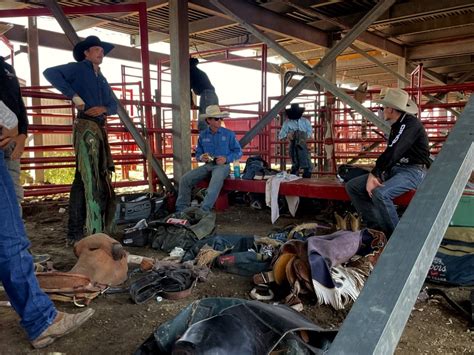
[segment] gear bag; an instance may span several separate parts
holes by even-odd
[[[180,247],[186,251],[192,247],[196,242],[214,233],[216,216],[213,212],[204,212],[195,207],[191,207],[181,212],[177,212],[170,215],[159,221],[154,221],[149,223],[149,227],[153,230],[151,238],[152,248],[156,249],[160,249],[168,253],[176,247]],[[176,221],[186,220],[189,223],[183,224]]]
[[[474,285],[474,228],[468,227],[449,227],[446,232],[445,236],[428,272],[427,279],[431,281],[456,285],[469,286]]]
[[[165,207],[165,197],[160,195],[145,193],[138,193],[136,194],[132,194],[117,196],[116,202],[115,219],[116,224],[132,223],[143,219],[147,219]]]
[[[349,164],[344,164],[340,166],[339,166],[337,170],[337,177],[345,183],[349,181],[354,178],[364,175],[369,174],[369,171],[359,167]]]
[[[247,159],[245,167],[243,172],[242,179],[251,180],[253,180],[256,173],[264,173],[266,169],[270,168],[269,167],[268,163],[260,156],[252,156]]]

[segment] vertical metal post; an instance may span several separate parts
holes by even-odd
[[[261,108],[261,112],[266,112],[267,108],[266,104],[267,102],[267,74],[268,76],[267,69],[268,64],[267,61],[267,52],[268,52],[266,44],[262,44],[261,49],[261,84],[262,82],[261,91],[261,101],[262,105]]]
[[[191,154],[190,105],[189,42],[188,9],[187,1],[175,0],[169,0],[170,32],[170,40],[171,46],[170,55],[171,65],[173,129],[173,168],[175,181],[178,181],[185,173],[191,169]]]
[[[28,29],[27,33],[28,51],[28,57],[30,65],[31,86],[40,86],[39,61],[39,41],[37,23],[37,17],[28,17]],[[44,142],[43,141],[44,136],[41,132],[33,135],[33,142],[34,146],[43,146]],[[35,169],[35,182],[44,182],[44,169]],[[41,116],[33,115],[33,124],[41,125],[43,121]],[[41,107],[41,99],[37,98],[32,98],[32,105],[35,107]],[[43,152],[39,151],[34,151],[34,158],[39,158],[44,156]],[[41,109],[35,109],[33,113],[39,114],[41,113]]]
[[[146,129],[144,133],[147,147],[146,156],[148,168],[148,174],[151,174],[148,178],[150,189],[156,190],[155,182],[156,180],[156,175],[151,166],[151,160],[154,155],[153,144],[155,134],[151,131],[154,127],[152,118],[151,95],[151,87],[150,66],[148,42],[147,4],[144,1],[137,4],[139,11],[139,27],[140,43],[142,67],[143,87],[143,93],[145,104],[144,108]]]
[[[397,62],[398,76],[401,76],[401,78],[397,78],[398,87],[401,88],[405,88],[406,84],[410,82],[408,81],[410,80],[406,79],[406,58],[397,58]],[[384,66],[387,68],[389,67]]]
[[[471,97],[440,152],[392,235],[359,297],[350,311],[329,351],[329,354],[392,354],[395,349],[426,276],[429,267],[436,253],[466,184],[474,166],[474,97]]]
[[[145,1],[138,3],[139,11],[139,32],[140,36],[141,58],[142,66],[143,88],[144,100],[147,104],[145,106],[145,116],[146,120],[147,128],[153,128],[152,117],[152,109],[149,105],[151,102],[151,89],[150,66],[149,56],[148,39],[147,9]]]
[[[162,65],[161,60],[157,60],[157,82],[156,101],[161,105],[156,108],[155,125],[156,129],[161,129],[164,127],[163,125],[161,101],[162,93]],[[160,157],[159,161],[161,166],[165,168],[164,159],[162,156],[164,151],[163,142],[165,142],[164,138],[165,134],[161,132],[155,134],[155,143],[156,147],[155,150]]]

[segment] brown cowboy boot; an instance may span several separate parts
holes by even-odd
[[[336,221],[336,229],[339,230],[348,230],[347,223],[346,219],[342,217],[336,212],[334,212],[334,216]]]
[[[37,349],[43,348],[49,345],[54,342],[57,338],[61,337],[77,329],[91,317],[94,314],[95,310],[90,308],[85,311],[80,313],[72,314],[62,312],[58,312],[58,313],[53,323],[38,337],[31,342],[32,346]]]

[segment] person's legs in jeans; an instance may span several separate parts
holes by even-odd
[[[311,178],[312,162],[311,164],[310,154],[307,147],[305,140],[303,141],[305,142],[300,142],[296,147],[298,154],[299,168],[303,169],[303,173],[302,177],[305,178]]]
[[[223,185],[225,179],[229,176],[230,170],[230,164],[226,164],[222,165],[212,165],[212,175],[207,191],[207,193],[202,204],[201,209],[202,211],[206,212],[210,211],[213,207],[217,199]]]
[[[193,187],[200,181],[204,179],[210,175],[212,170],[212,164],[206,164],[184,174],[180,180],[179,187],[178,197],[176,201],[176,211],[180,212],[190,206],[191,200],[191,196]]]
[[[37,338],[55,319],[57,312],[49,297],[40,289],[34,273],[32,254],[28,253],[29,242],[26,236],[23,223],[20,217],[13,185],[11,178],[6,168],[3,158],[3,152],[0,151],[0,205],[0,279],[13,307],[20,317],[22,326],[27,333],[30,340]]]
[[[302,177],[305,178],[310,178],[312,177],[311,170],[310,168],[305,168],[304,170],[303,168],[303,173]]]
[[[4,150],[4,157],[6,166],[9,173],[12,179],[14,186],[15,192],[20,210],[20,216],[22,216],[22,212],[21,203],[24,197],[24,193],[23,188],[20,182],[20,175],[21,171],[20,160],[12,160],[11,155],[15,147],[14,143],[10,143]]]
[[[297,149],[296,140],[292,139],[289,144],[289,152],[292,163],[290,173],[298,176],[299,174],[299,165]]]
[[[86,217],[86,212],[85,197],[84,186],[81,175],[77,169],[76,170],[74,180],[70,191],[69,210],[68,232],[67,237],[68,243],[73,243],[80,240],[84,237],[84,228]]]
[[[379,212],[381,217],[381,227],[388,238],[390,236],[398,223],[399,219],[393,200],[394,199],[406,192],[417,188],[422,181],[425,175],[425,171],[418,167],[412,166],[395,166],[391,169],[389,177],[383,184],[384,185],[375,189],[374,188],[372,200],[375,206]]]
[[[366,186],[368,175],[363,175],[357,177],[350,180],[345,184],[345,188],[350,198],[352,203],[365,222],[367,227],[375,229],[381,229],[381,223],[382,218],[380,214],[366,190]]]

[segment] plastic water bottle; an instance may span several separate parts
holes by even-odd
[[[239,161],[234,161],[233,165],[234,177],[234,178],[239,179],[240,179],[240,165]]]

